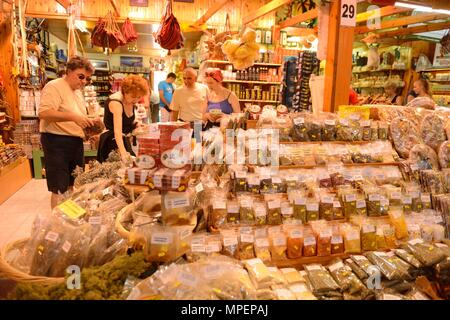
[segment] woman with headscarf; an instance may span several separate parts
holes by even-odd
[[[209,92],[207,98],[207,104],[203,111],[203,121],[207,127],[218,125],[223,114],[239,113],[241,111],[239,101],[236,95],[231,91],[223,86],[223,76],[221,71],[217,69],[208,69],[205,74],[205,81],[209,89]]]

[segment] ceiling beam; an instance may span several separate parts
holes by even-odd
[[[66,9],[71,5],[71,0],[56,0],[57,4],[58,3]]]
[[[109,1],[113,8],[116,14],[116,16],[120,16],[120,7],[118,3],[117,4],[117,0],[109,0]]]
[[[412,24],[424,22],[429,22],[435,20],[443,19],[447,19],[449,15],[443,14],[428,13],[430,14],[423,14],[411,16],[403,17],[393,20],[382,22],[381,27],[377,30],[399,27]],[[355,28],[355,34],[361,34],[369,32],[374,30],[365,25],[361,26]]]
[[[379,9],[367,11],[359,14],[357,15],[356,22],[358,23],[370,20],[375,18],[379,18],[387,16],[405,12],[412,11],[412,9],[406,8],[397,8],[394,6],[387,6]]]
[[[438,23],[431,23],[423,26],[419,26],[406,28],[399,28],[398,30],[381,33],[379,33],[381,39],[382,38],[390,38],[398,36],[404,36],[416,33],[428,32],[433,31],[448,29],[450,28],[450,20],[447,21]]]
[[[291,2],[293,0],[272,0],[272,1],[263,6],[254,12],[249,14],[249,15],[242,18],[243,25],[245,25],[259,18],[276,10],[282,6],[287,4]]]
[[[228,3],[232,1],[230,0],[220,0],[215,3],[206,11],[204,15],[197,20],[193,25],[196,26],[200,26],[206,23],[211,17]]]
[[[316,8],[290,18],[279,24],[280,28],[282,29],[293,26],[305,21],[316,18],[318,15],[318,9]]]

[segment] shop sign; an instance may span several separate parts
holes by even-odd
[[[340,25],[342,26],[346,26],[355,27],[356,25],[356,0],[342,0],[341,3],[340,18],[341,22]]]

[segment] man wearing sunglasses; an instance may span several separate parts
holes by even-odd
[[[39,110],[41,141],[43,147],[48,190],[52,193],[51,204],[52,209],[58,204],[60,195],[66,192],[73,185],[74,179],[71,172],[78,166],[84,169],[84,155],[83,140],[85,136],[84,129],[94,125],[93,121],[88,118],[85,103],[81,89],[90,82],[90,78],[94,71],[92,64],[85,58],[74,56],[67,62],[66,73],[63,77],[49,82],[43,89],[41,95],[41,101]]]

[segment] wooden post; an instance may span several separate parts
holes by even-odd
[[[18,103],[18,88],[16,79],[13,74],[12,65],[13,49],[11,41],[12,39],[11,24],[10,17],[0,25],[0,71],[2,74],[4,81],[4,99],[8,105],[7,112],[9,116],[13,117],[13,123],[18,122],[20,118]]]
[[[330,16],[328,28],[328,46],[325,73],[324,106],[324,111],[331,112],[337,111],[338,105],[345,105],[349,103],[349,90],[351,81],[352,63],[352,52],[354,36],[354,27],[340,26],[340,14],[341,0],[336,0],[330,4]]]

